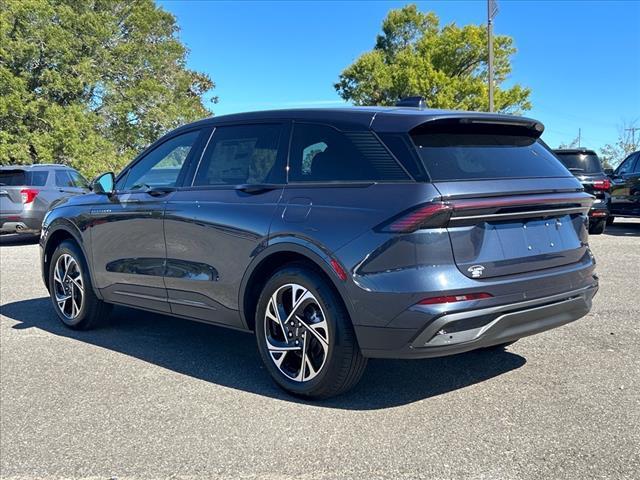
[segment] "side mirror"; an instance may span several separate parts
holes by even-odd
[[[112,172],[108,172],[101,175],[95,178],[92,183],[91,186],[92,191],[98,194],[103,194],[110,195],[114,193],[115,185],[115,177]]]
[[[610,177],[612,177],[614,174],[614,170],[611,168],[604,168],[604,173]]]

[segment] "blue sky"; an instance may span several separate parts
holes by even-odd
[[[409,2],[340,2],[336,1],[318,2],[216,2],[167,0],[158,3],[176,16],[181,29],[180,37],[190,50],[188,61],[189,67],[209,74],[217,85],[214,94],[220,97],[220,103],[210,106],[216,115],[258,109],[316,106],[335,106],[343,103],[332,87],[340,72],[362,53],[372,48],[386,12]],[[513,71],[509,81],[531,87],[533,109],[526,114],[540,120],[547,126],[543,138],[553,147],[577,137],[578,127],[582,129],[583,146],[597,148],[616,139],[621,121],[640,121],[640,1],[501,1],[495,24],[495,33],[513,36],[518,51],[512,59]],[[435,10],[443,24],[453,22],[460,25],[486,22],[486,4],[484,0],[416,2],[422,11]]]

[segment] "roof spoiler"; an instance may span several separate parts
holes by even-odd
[[[539,138],[544,131],[544,125],[538,121],[522,117],[501,116],[473,115],[447,115],[439,117],[435,117],[415,126],[411,131],[424,130],[430,130],[449,129],[458,127],[463,129],[466,127],[470,128],[477,127],[481,129],[484,127],[495,127],[499,126],[516,133],[526,133],[532,137]]]

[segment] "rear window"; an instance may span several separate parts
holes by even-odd
[[[599,159],[595,153],[591,152],[556,152],[557,156],[567,169],[573,173],[600,173],[603,171]]]
[[[0,170],[0,186],[45,186],[48,175],[48,171],[36,171],[14,170]]]
[[[325,125],[297,123],[294,127],[290,152],[288,178],[290,182],[344,182],[377,181],[400,181],[410,179],[407,174],[372,132],[342,132],[332,127]]]
[[[471,125],[451,125],[444,124],[431,126],[413,131],[411,135],[420,158],[432,181],[471,180],[569,176],[569,172],[556,158],[551,151],[538,140],[536,136],[527,133],[527,129],[509,126],[498,126],[489,124]]]

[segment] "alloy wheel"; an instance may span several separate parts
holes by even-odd
[[[316,377],[322,370],[327,360],[329,347],[329,337],[328,324],[321,306],[313,294],[306,288],[298,284],[290,283],[280,287],[271,295],[266,309],[264,321],[265,338],[270,358],[281,373],[290,379],[299,382],[306,382]]]
[[[79,314],[82,309],[84,298],[84,281],[78,263],[72,255],[64,253],[58,257],[54,269],[54,288],[55,300],[62,315],[69,320],[74,320]]]

